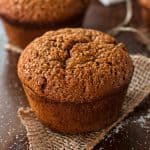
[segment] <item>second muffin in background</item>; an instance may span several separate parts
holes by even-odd
[[[127,89],[133,73],[133,63],[123,44],[119,43],[112,37],[104,33],[93,30],[83,29],[72,29],[68,28],[59,30],[48,32],[35,40],[23,51],[18,64],[18,74],[26,93],[31,107],[41,121],[53,129],[65,133],[81,133],[105,128],[116,120],[119,116]]]
[[[36,37],[40,36],[41,35],[47,31],[52,29],[56,29],[61,27],[74,26],[79,26],[78,22],[81,22],[82,18],[84,15],[86,9],[87,9],[90,0],[27,0],[0,0],[0,15],[3,21],[4,26],[10,42],[11,43],[22,48],[23,48]]]

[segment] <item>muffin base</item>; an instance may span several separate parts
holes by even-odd
[[[37,37],[41,36],[43,34],[47,31],[51,30],[55,30],[59,28],[68,27],[78,27],[82,25],[82,21],[83,21],[84,14],[82,14],[75,18],[74,19],[64,23],[56,25],[54,24],[49,24],[51,23],[44,25],[38,25],[34,24],[22,23],[15,21],[9,20],[8,18],[2,17],[3,26],[4,26],[6,33],[8,37],[10,43],[24,49],[29,43]]]
[[[67,102],[63,102],[49,101],[44,98],[37,95],[30,89],[24,85],[24,88],[30,105],[32,109],[41,122],[51,128],[51,129],[61,133],[65,133],[74,134],[83,133],[92,131],[96,131],[99,129],[103,129],[105,128],[117,120],[120,114],[120,111],[122,106],[123,100],[127,90],[127,87],[119,91],[118,90],[118,94],[111,95],[99,100],[91,102],[79,103]]]
[[[3,21],[3,25],[5,29],[7,35],[9,39],[9,42],[12,44],[17,46],[21,48],[25,48],[27,44],[28,44],[35,38],[42,35],[43,34],[48,30],[46,29],[38,29],[38,30],[33,28],[33,29],[26,28],[19,26],[11,24],[5,21]]]

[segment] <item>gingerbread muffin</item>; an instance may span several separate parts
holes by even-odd
[[[4,26],[10,42],[11,43],[22,48],[23,48],[36,37],[40,36],[41,35],[47,31],[52,29],[56,29],[61,27],[74,26],[79,26],[86,10],[90,1],[91,0],[60,0],[48,0],[44,0],[46,1],[40,0],[0,0],[0,15],[3,21]]]
[[[54,130],[65,133],[79,133],[97,130],[101,128],[102,129],[113,123],[118,118],[127,89],[133,73],[133,66],[132,61],[123,44],[121,43],[117,43],[114,38],[104,33],[93,30],[76,28],[78,29],[65,28],[55,31],[51,31],[46,33],[32,42],[21,54],[18,65],[18,74],[24,88],[32,109],[40,120]]]
[[[150,31],[150,0],[139,0],[139,3],[141,7],[141,11],[144,23],[145,23],[145,26],[146,24],[149,29]]]

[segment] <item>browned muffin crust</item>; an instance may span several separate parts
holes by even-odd
[[[0,16],[1,16],[6,20],[13,23],[22,24],[20,23],[32,25],[39,24],[37,25],[59,24],[77,16],[81,15],[84,12],[88,5],[90,0],[63,0],[61,3],[60,0],[45,0],[47,1],[39,0],[28,0],[30,1],[24,0],[0,0]]]
[[[75,29],[68,28],[60,30],[48,32],[41,37],[33,41],[23,52],[19,60],[18,67],[18,74],[23,84],[31,90],[40,97],[49,101],[62,102],[69,102],[80,103],[97,101],[101,98],[118,92],[128,85],[131,79],[133,71],[133,65],[131,59],[125,49],[124,45],[116,42],[114,38],[104,33],[92,30],[84,29]]]
[[[118,93],[108,96],[101,98],[98,99],[100,100],[89,102],[76,103],[74,102],[67,102],[51,101],[47,101],[31,91],[28,87],[24,86],[28,100],[32,109],[36,114],[40,121],[55,131],[59,132],[64,133],[74,134],[87,132],[92,131],[96,131],[99,129],[103,129],[114,122],[120,116],[120,112],[124,97],[125,96],[128,85],[126,85],[122,90],[118,91]]]
[[[80,14],[68,20],[64,20],[66,21],[59,23],[61,24],[54,22],[48,22],[43,24],[41,23],[39,24],[31,22],[21,22],[18,20],[13,20],[4,15],[0,14],[0,17],[3,19],[4,23],[8,24],[12,27],[14,27],[14,26],[18,28],[21,28],[23,30],[27,29],[28,30],[45,30],[45,32],[42,32],[45,33],[47,31],[51,30],[55,30],[60,28],[71,27],[77,27],[81,26],[83,19],[85,14],[83,13],[81,14]],[[40,35],[42,35],[41,33]],[[36,37],[38,37],[37,35]]]

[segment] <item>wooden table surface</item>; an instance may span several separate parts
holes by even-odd
[[[20,122],[19,118],[17,116],[17,111],[20,106],[28,106],[25,95],[17,76],[16,69],[17,62],[19,55],[13,52],[9,52],[4,49],[4,47],[7,42],[7,38],[4,32],[1,22],[0,23],[0,150],[5,150],[9,149],[16,150],[23,150],[28,148],[28,142],[26,137],[26,133],[25,129]],[[150,98],[148,97],[122,124],[122,125],[112,131],[108,136],[108,137],[95,147],[95,149],[106,150],[150,150],[150,116],[146,113],[150,112]],[[88,10],[84,20],[83,27],[91,28],[103,31],[107,31],[122,21],[125,15],[125,3],[118,4],[110,7],[105,7],[101,5],[95,0],[93,1]],[[146,48],[142,43],[138,41],[135,35],[131,33],[120,33],[116,38],[120,41],[124,42],[129,50],[130,53],[133,54],[139,53],[145,55],[149,57],[150,54]],[[140,14],[140,10],[135,0],[134,0],[134,15],[130,26],[139,27],[143,25]]]

